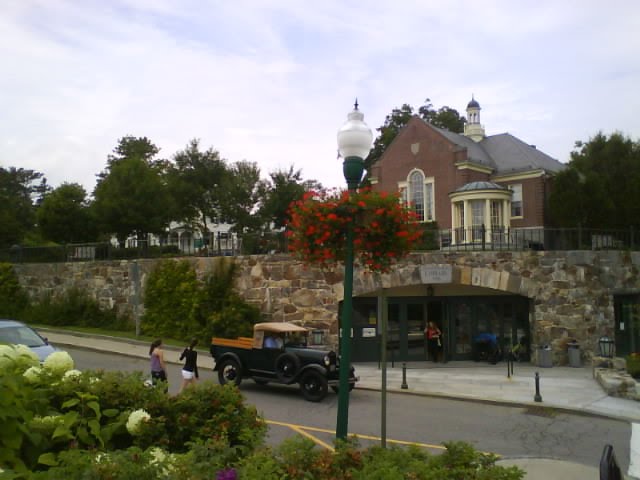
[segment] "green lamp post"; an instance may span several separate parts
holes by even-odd
[[[340,356],[338,403],[336,438],[343,440],[347,439],[348,425],[349,393],[349,378],[350,374],[352,306],[354,253],[353,244],[354,228],[352,222],[347,226],[344,283],[344,294],[340,327],[340,342],[339,346]],[[370,129],[363,120],[364,116],[358,109],[358,103],[356,98],[353,111],[348,114],[347,122],[338,131],[337,137],[339,152],[344,159],[343,164],[343,172],[350,192],[354,192],[360,184],[364,170],[364,159],[368,154],[372,145],[373,136]]]

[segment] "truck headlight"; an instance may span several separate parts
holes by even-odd
[[[328,367],[331,363],[331,360],[329,356],[327,355],[325,355],[323,359],[324,364]]]

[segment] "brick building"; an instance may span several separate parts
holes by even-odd
[[[400,191],[404,200],[412,205],[422,222],[436,222],[439,229],[450,232],[444,237],[451,246],[482,242],[488,245],[513,241],[513,232],[534,231],[547,225],[545,207],[554,174],[564,168],[564,164],[508,133],[486,136],[484,127],[480,122],[480,104],[474,98],[467,104],[464,134],[458,134],[432,125],[415,115],[402,130],[371,169],[371,182],[375,191]]]

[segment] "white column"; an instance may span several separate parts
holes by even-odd
[[[485,242],[489,244],[491,243],[491,237],[492,239],[491,232],[492,228],[491,221],[491,209],[490,211],[491,200],[486,198],[485,203],[485,211],[483,224],[485,225]]]
[[[470,203],[468,200],[464,200],[464,226],[463,235],[466,243],[470,241],[472,221],[472,213],[469,209]]]
[[[452,244],[456,245],[458,241],[456,237],[456,229],[458,220],[456,214],[456,204],[455,202],[451,202],[451,234]]]

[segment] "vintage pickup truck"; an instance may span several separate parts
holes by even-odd
[[[318,402],[325,398],[330,387],[337,393],[339,382],[339,359],[333,351],[319,350],[307,347],[308,330],[294,324],[282,322],[257,323],[254,327],[254,338],[240,337],[235,339],[213,338],[210,350],[215,362],[214,370],[218,372],[218,379],[221,384],[232,383],[239,385],[243,378],[250,378],[262,385],[269,383],[292,384],[298,383],[304,398],[309,401]],[[350,367],[349,390],[353,388],[357,380],[353,367]]]

